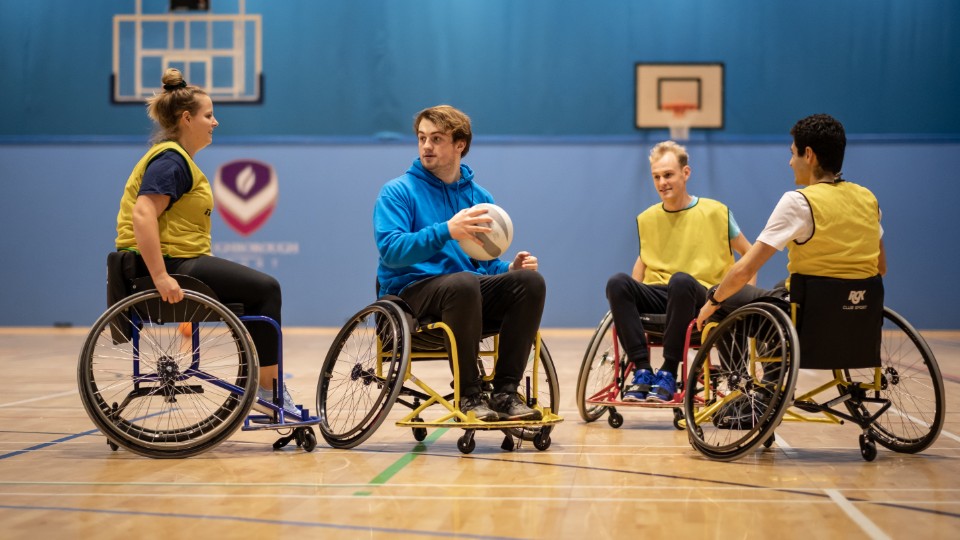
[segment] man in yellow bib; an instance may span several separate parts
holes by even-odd
[[[696,315],[697,307],[705,301],[708,287],[716,284],[734,263],[733,250],[742,255],[752,247],[740,230],[730,210],[718,201],[690,195],[686,188],[691,172],[687,150],[672,140],[657,144],[651,151],[649,158],[654,185],[663,203],[653,205],[636,217],[641,250],[630,275],[620,272],[609,279],[606,292],[617,333],[627,355],[636,368],[632,385],[624,392],[623,401],[671,401],[675,395],[677,370],[682,359],[686,329]],[[640,314],[666,314],[662,367],[654,374]]]
[[[791,130],[792,140],[790,165],[800,189],[785,193],[778,203],[755,244],[726,274],[716,289],[711,291],[698,316],[698,326],[702,326],[719,308],[729,311],[743,304],[733,297],[776,251],[788,248],[788,273],[852,279],[868,278],[886,273],[886,265],[878,200],[868,189],[842,179],[841,173],[846,141],[843,125],[830,115],[816,114],[798,121]]]

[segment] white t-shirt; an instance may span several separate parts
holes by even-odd
[[[789,191],[783,195],[771,214],[765,227],[756,240],[772,247],[779,251],[783,250],[789,242],[795,240],[801,243],[810,239],[814,232],[814,225],[812,211],[806,198],[799,191]],[[880,230],[881,239],[884,232],[881,225]]]

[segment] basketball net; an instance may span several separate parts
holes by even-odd
[[[684,141],[689,139],[689,132],[692,121],[698,110],[695,104],[688,103],[672,103],[664,104],[661,108],[672,112],[668,123],[671,139],[679,141]]]

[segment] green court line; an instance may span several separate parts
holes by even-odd
[[[366,485],[371,486],[383,485],[410,463],[421,453],[427,450],[428,444],[434,442],[449,430],[449,428],[438,428],[423,441],[418,443],[411,452],[405,454],[375,477]],[[368,496],[372,494],[372,491],[358,491],[353,494],[355,496]]]

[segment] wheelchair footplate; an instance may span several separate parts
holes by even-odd
[[[320,422],[319,417],[310,416],[308,409],[301,408],[301,414],[299,418],[295,415],[284,413],[281,418],[279,408],[272,404],[267,404],[272,409],[276,409],[273,414],[266,414],[258,412],[251,412],[244,421],[241,431],[275,430],[279,432],[290,430],[288,434],[282,436],[273,443],[273,450],[279,450],[294,440],[297,446],[310,453],[316,448],[317,442],[316,435],[312,427]]]
[[[482,421],[477,419],[473,411],[466,413],[454,410],[433,421],[424,421],[416,412],[395,423],[399,427],[412,428],[416,439],[420,442],[426,438],[426,428],[463,428],[465,433],[457,440],[457,446],[461,453],[468,454],[474,450],[476,444],[474,440],[475,431],[503,430],[506,435],[501,445],[502,450],[511,451],[520,448],[523,440],[531,440],[536,448],[542,451],[548,449],[552,442],[550,437],[553,427],[563,421],[563,417],[536,406],[543,418],[536,420],[510,420]]]

